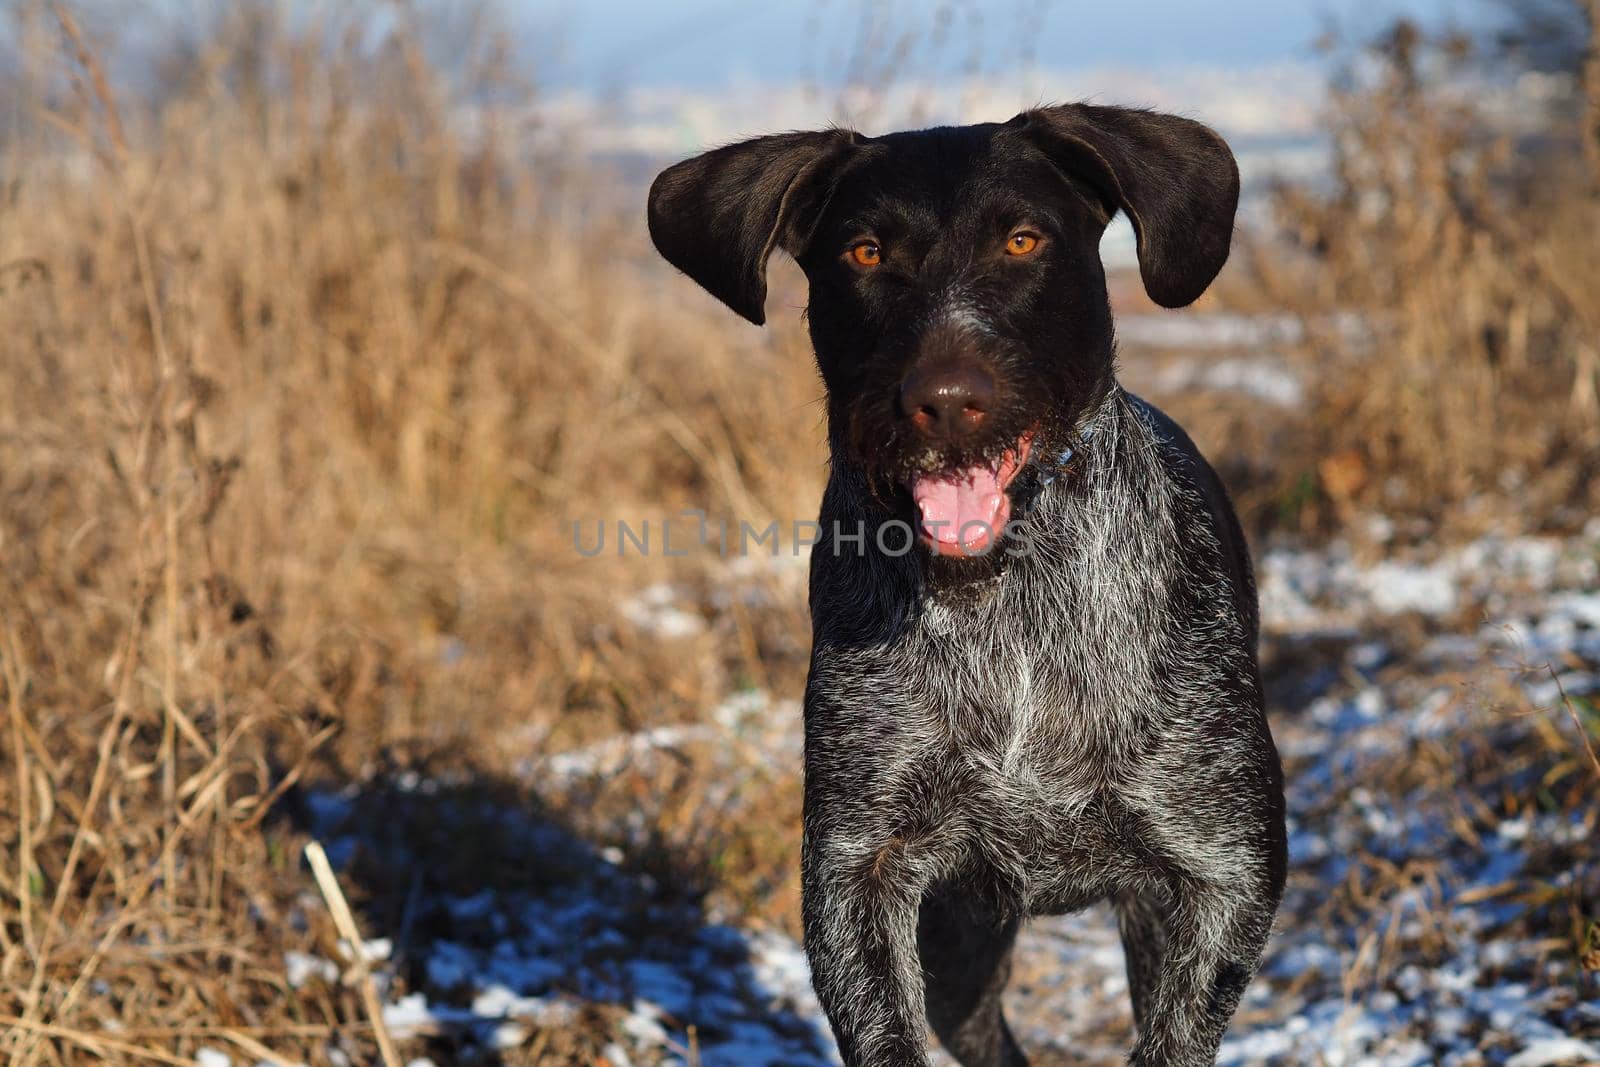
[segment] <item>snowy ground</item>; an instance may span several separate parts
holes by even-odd
[[[1343,549],[1266,551],[1259,563],[1274,730],[1288,770],[1292,873],[1277,935],[1222,1050],[1222,1064],[1504,1064],[1515,1067],[1600,1061],[1600,989],[1595,972],[1581,972],[1572,942],[1529,920],[1531,906],[1565,898],[1574,878],[1597,879],[1600,805],[1564,805],[1550,792],[1594,787],[1562,691],[1579,714],[1595,714],[1583,697],[1600,691],[1600,522],[1584,538],[1487,540],[1429,558],[1362,564]],[[797,944],[784,935],[715,923],[648,877],[623,871],[618,853],[601,853],[554,826],[506,809],[502,828],[536,874],[525,888],[425,895],[408,902],[401,930],[375,930],[391,983],[384,1016],[397,1035],[438,1034],[447,1055],[494,1062],[495,1049],[526,1048],[531,1034],[585,1018],[610,1028],[603,1057],[614,1064],[683,1061],[731,1065],[832,1063],[832,1051]],[[1117,1063],[1131,1035],[1120,949],[1107,913],[1034,922],[1020,943],[1008,1008],[1024,1045],[1043,1063]],[[798,707],[750,692],[717,709],[691,736],[780,760],[797,760]],[[622,759],[640,762],[689,738],[660,728],[544,759],[526,773],[567,778],[606,773]],[[315,794],[309,802],[310,824],[339,862],[361,848],[387,848],[394,869],[405,869],[404,842],[365,840],[349,814],[358,797]],[[1510,756],[1540,731],[1545,744],[1571,742],[1572,763],[1561,777],[1531,784]],[[431,818],[481,826],[483,810],[455,812],[439,782],[407,781],[393,803],[435,805]],[[291,982],[329,980],[341,971],[335,961],[300,956],[284,962]],[[1506,817],[1503,795],[1518,791],[1550,800]],[[646,600],[654,612],[690,611],[658,589]]]

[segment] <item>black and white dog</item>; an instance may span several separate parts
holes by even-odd
[[[963,1065],[1025,1063],[999,1009],[1013,942],[1022,919],[1113,901],[1127,957],[1140,1064],[1212,1064],[1227,1024],[1262,955],[1285,878],[1282,772],[1263,712],[1255,589],[1245,539],[1219,479],[1178,425],[1116,383],[1114,331],[1098,242],[1117,209],[1134,224],[1144,288],[1158,304],[1179,308],[1201,295],[1227,259],[1239,188],[1235,159],[1217,134],[1194,121],[1139,110],[1071,104],[1028,111],[1007,122],[866,137],[844,129],[771,135],[715,150],[665,170],[649,192],[649,231],[663,256],[745,318],[762,324],[767,258],[778,247],[795,256],[810,282],[808,322],[827,395],[831,468],[810,575],[814,646],[805,703],[804,929],[815,985],[847,1064],[924,1064],[927,1022]]]

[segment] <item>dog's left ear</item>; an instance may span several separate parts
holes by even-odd
[[[1149,297],[1167,308],[1183,307],[1198,298],[1219,272],[1228,257],[1240,186],[1236,161],[1223,139],[1207,126],[1185,118],[1137,109],[1071,104],[1036,109],[1019,115],[1010,123],[1045,152],[1058,167],[1089,182],[1106,198],[1108,209],[1123,209],[1135,231],[1142,279]]]
[[[648,197],[648,221],[651,238],[662,256],[743,317],[759,326],[765,322],[766,264],[775,247],[797,256],[810,238],[815,219],[843,160],[860,138],[852,130],[835,130],[768,135],[717,149],[669,167],[654,180]]]

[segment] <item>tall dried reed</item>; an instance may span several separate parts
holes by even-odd
[[[303,907],[297,831],[268,817],[275,800],[310,776],[349,781],[418,753],[458,752],[475,765],[527,756],[545,736],[568,744],[630,724],[696,715],[732,682],[782,669],[748,618],[741,641],[711,635],[667,651],[618,624],[616,600],[666,575],[690,582],[705,561],[578,559],[567,523],[577,517],[653,518],[691,504],[759,521],[808,511],[819,481],[815,388],[796,321],[763,337],[661,292],[634,205],[599,166],[576,172],[509,69],[505,42],[480,32],[447,74],[428,61],[410,9],[289,23],[275,4],[232,5],[152,91],[119,91],[88,32],[65,6],[18,8],[28,105],[3,149],[0,228],[0,690],[10,719],[0,793],[0,1048],[17,1064],[64,1062],[89,1054],[182,1062],[203,1038],[310,1058],[333,1027],[363,1042],[362,1010],[347,989],[290,990],[281,976],[285,949],[333,949],[327,914]],[[648,797],[668,845],[706,843],[683,787]],[[787,631],[799,603],[775,601]]]
[[[1276,199],[1285,234],[1306,254],[1305,270],[1257,256],[1258,273],[1279,302],[1303,311],[1312,412],[1299,432],[1326,500],[1342,512],[1368,506],[1409,518],[1486,517],[1504,513],[1507,499],[1532,524],[1580,525],[1594,507],[1600,454],[1600,261],[1599,101],[1592,57],[1587,82],[1566,91],[1583,106],[1539,119],[1533,105],[1516,102],[1514,72],[1483,62],[1460,36],[1431,37],[1403,22],[1361,54],[1330,101],[1333,177],[1329,188],[1284,187]]]

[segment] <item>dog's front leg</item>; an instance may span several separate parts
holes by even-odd
[[[808,814],[802,861],[804,937],[816,993],[829,1020],[846,1066],[925,1065],[924,985],[917,950],[918,912],[924,888],[907,858],[905,841],[885,835],[879,840],[848,837],[830,827],[834,820]]]
[[[1164,924],[1166,937],[1160,971],[1154,983],[1130,1062],[1137,1067],[1201,1067],[1213,1064],[1226,1027],[1259,962],[1270,931],[1278,894],[1270,873],[1248,871],[1229,884],[1187,878],[1172,887]]]

